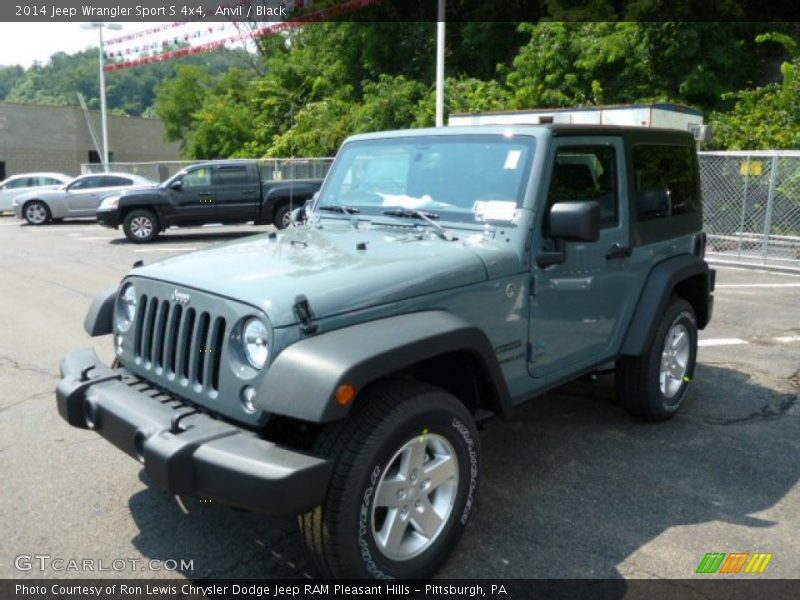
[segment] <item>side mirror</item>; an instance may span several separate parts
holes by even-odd
[[[537,265],[543,267],[563,263],[566,259],[565,241],[582,242],[593,242],[599,240],[601,211],[600,204],[596,201],[578,201],[576,202],[562,202],[554,204],[551,208],[549,214],[549,236],[554,239],[556,247],[554,251],[542,251],[537,254]]]
[[[293,209],[290,214],[290,218],[292,226],[298,226],[304,224],[307,220],[306,208],[305,205],[300,207]]]
[[[577,202],[561,202],[553,205],[549,214],[549,237],[566,241],[577,241],[594,242],[599,238],[600,228],[600,217],[601,211],[599,203],[595,201],[581,201]]]
[[[176,180],[169,185],[170,189],[177,191],[183,191],[184,187],[182,181],[180,180]]]

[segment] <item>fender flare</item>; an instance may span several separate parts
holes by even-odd
[[[261,381],[255,402],[256,406],[270,412],[310,422],[323,423],[337,420],[346,416],[351,406],[341,406],[334,398],[335,391],[341,384],[355,385],[357,393],[376,379],[422,361],[456,351],[469,351],[480,361],[496,393],[492,407],[493,411],[506,416],[511,408],[509,391],[490,342],[483,332],[455,315],[442,311],[424,311],[385,318],[350,326],[304,339],[290,346],[278,355]]]
[[[84,320],[84,329],[89,336],[94,337],[113,333],[113,310],[118,288],[114,287],[107,290],[97,295],[92,302]]]
[[[628,356],[640,356],[644,354],[651,343],[657,327],[659,318],[666,310],[672,294],[680,282],[699,275],[703,277],[705,284],[702,298],[705,305],[705,313],[697,315],[699,328],[703,329],[710,319],[713,300],[711,294],[714,284],[714,272],[703,259],[693,255],[681,255],[661,261],[652,269],[645,283],[619,353]]]

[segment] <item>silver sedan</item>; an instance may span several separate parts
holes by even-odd
[[[97,208],[104,197],[119,191],[136,187],[155,187],[156,183],[141,176],[125,173],[100,173],[80,176],[65,185],[55,189],[32,191],[13,198],[13,206],[16,217],[25,220],[33,226],[67,218],[94,217]]]

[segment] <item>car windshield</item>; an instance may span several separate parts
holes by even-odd
[[[321,192],[317,208],[340,206],[358,210],[361,215],[380,215],[398,209],[412,209],[433,213],[438,219],[469,223],[489,221],[512,221],[517,207],[521,206],[534,149],[534,139],[529,137],[482,134],[474,135],[420,136],[358,141],[347,143],[338,156]],[[337,216],[337,212],[329,210],[325,214]]]

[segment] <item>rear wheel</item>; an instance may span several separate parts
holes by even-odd
[[[28,223],[32,225],[41,225],[46,223],[51,220],[51,215],[49,207],[43,202],[39,200],[33,200],[24,205],[23,211],[23,216]]]
[[[326,497],[320,507],[300,517],[300,528],[313,559],[323,576],[342,578],[424,578],[432,574],[456,545],[473,510],[478,481],[479,445],[476,428],[469,412],[455,397],[436,387],[409,381],[390,381],[367,388],[348,418],[324,431],[315,448],[317,454],[334,460],[334,471]]]
[[[275,212],[273,218],[273,223],[276,228],[280,230],[285,229],[291,225],[291,207],[288,203],[279,207]]]
[[[123,222],[123,230],[128,240],[135,243],[143,243],[150,242],[159,235],[160,227],[157,219],[153,212],[145,209],[136,209],[126,215]]]
[[[695,314],[691,304],[675,296],[664,314],[658,326],[648,351],[643,356],[623,357],[618,361],[616,373],[617,394],[624,407],[633,414],[650,421],[662,421],[671,417],[677,412],[686,396],[694,371],[697,352],[697,326]]]

